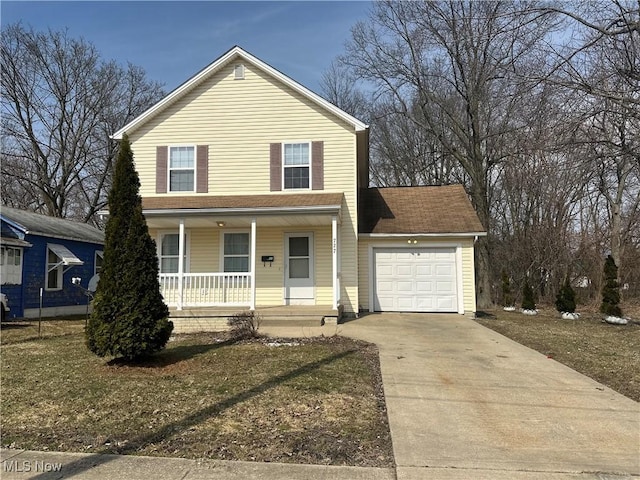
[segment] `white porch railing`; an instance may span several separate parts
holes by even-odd
[[[161,273],[159,276],[161,293],[166,304],[171,307],[188,308],[210,306],[251,306],[251,273],[183,273],[182,289],[180,287],[180,277],[178,273]],[[182,290],[182,299],[179,297]]]

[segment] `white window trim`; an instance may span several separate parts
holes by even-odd
[[[171,194],[178,195],[189,193],[195,193],[197,189],[197,172],[198,168],[197,149],[197,145],[193,144],[177,144],[173,145],[169,145],[167,152],[167,182],[166,189],[167,193]],[[194,175],[193,188],[192,190],[185,190],[175,191],[171,190],[171,148],[193,148],[194,156],[194,164],[193,171]],[[188,169],[183,168],[179,169],[177,168],[173,170],[180,170],[184,171]]]
[[[288,141],[282,142],[281,147],[281,160],[282,170],[281,174],[282,180],[282,186],[281,184],[282,191],[307,191],[312,189],[313,182],[312,181],[312,159],[313,155],[312,150],[312,142],[308,140],[301,141]],[[285,145],[292,145],[295,144],[308,144],[309,152],[308,164],[309,174],[309,186],[306,188],[285,188],[285,168],[292,168],[299,167],[302,165],[297,165],[285,166]]]
[[[9,245],[3,245],[4,250],[0,255],[3,255],[2,264],[0,267],[3,271],[1,280],[3,285],[22,285],[22,273],[24,258],[24,249],[21,247],[17,247]],[[8,258],[8,249],[16,250],[20,252],[20,264],[18,265],[13,264],[12,267],[18,267],[17,280],[16,282],[6,283],[7,274],[6,270],[8,266],[9,266],[7,262]],[[14,253],[14,259],[15,257],[15,251]]]
[[[100,272],[97,272],[97,259],[99,255],[102,259],[102,260],[104,264],[104,251],[96,250],[94,253],[94,265],[93,263],[94,269],[94,275],[96,275]]]
[[[228,273],[232,274],[237,273],[247,274],[251,273],[251,266],[253,261],[251,253],[251,229],[231,229],[225,229],[220,231],[219,246],[220,244],[219,263],[219,271],[223,273]],[[247,272],[225,272],[224,267],[224,261],[225,257],[224,252],[224,235],[228,233],[230,234],[235,233],[244,233],[248,234],[249,238],[248,267]]]
[[[179,272],[161,272],[162,246],[162,240],[163,236],[171,234],[179,235],[179,230],[168,229],[166,230],[161,230],[157,231],[156,236],[156,243],[158,262],[159,273],[169,273],[176,274]],[[190,272],[190,231],[185,230],[185,240],[184,251],[185,261],[183,273],[187,273]]]
[[[51,249],[47,246],[46,250],[45,263],[45,276],[44,283],[45,291],[61,291],[63,288],[63,269],[64,265],[62,261],[58,262],[57,266],[51,269],[51,271],[56,270],[57,272],[57,282],[58,286],[54,288],[50,288],[48,285],[48,279],[50,271],[49,262],[49,253],[50,251],[56,255]]]

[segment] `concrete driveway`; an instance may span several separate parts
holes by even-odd
[[[338,333],[376,343],[379,347],[383,380],[399,480],[418,479],[592,479],[636,478],[640,473],[640,413],[639,404],[547,357],[520,345],[460,315],[392,314],[372,314],[340,326]]]

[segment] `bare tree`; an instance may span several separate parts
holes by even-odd
[[[109,138],[109,134],[146,109],[163,95],[160,85],[148,80],[142,69],[129,65],[126,69],[113,62],[104,62],[94,46],[83,40],[69,38],[66,32],[37,32],[15,23],[3,29],[1,49],[2,134],[1,141],[2,177],[2,198],[5,203],[59,217],[71,217],[86,221],[92,220],[95,213],[104,207],[110,182],[116,145]]]
[[[532,86],[521,81],[523,69],[530,70],[537,64],[533,58],[536,46],[554,26],[553,18],[537,13],[529,2],[487,2],[453,1],[403,2],[376,2],[369,22],[355,25],[352,39],[342,60],[353,69],[356,75],[374,86],[374,95],[414,124],[418,130],[428,132],[439,144],[438,149],[445,158],[452,158],[461,166],[468,181],[468,190],[481,222],[490,232],[490,238],[478,241],[476,253],[478,305],[482,308],[491,304],[491,267],[489,243],[491,239],[490,202],[494,171],[510,154],[508,147],[509,135],[522,126],[513,119],[521,98]],[[421,169],[419,162],[413,169]]]

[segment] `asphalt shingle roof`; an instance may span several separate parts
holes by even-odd
[[[362,189],[360,193],[360,233],[391,234],[447,234],[480,233],[485,231],[462,185],[441,186],[395,187]]]
[[[273,208],[318,207],[325,207],[342,206],[343,193],[306,193],[304,194],[278,194],[256,195],[208,196],[176,196],[146,197],[142,199],[143,210],[202,209],[250,209]]]
[[[100,244],[104,244],[104,232],[90,225],[65,219],[57,218],[13,208],[5,206],[0,206],[0,216],[22,227],[27,234],[46,236],[56,238],[75,240]]]

